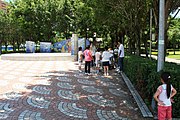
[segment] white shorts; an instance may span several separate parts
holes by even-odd
[[[82,65],[83,61],[79,59],[78,62],[80,67]]]
[[[96,67],[100,67],[101,63],[101,61],[99,60],[97,61],[96,62]]]

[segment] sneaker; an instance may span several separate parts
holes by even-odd
[[[120,68],[116,68],[115,72],[116,70],[118,73],[119,69]]]
[[[91,73],[86,74],[89,75],[91,75]]]
[[[85,75],[88,75],[88,73],[85,73]]]
[[[118,72],[119,74],[123,72],[119,70]]]
[[[109,73],[107,73],[107,76],[109,76]]]
[[[80,73],[83,71],[79,70],[79,74]]]
[[[105,72],[104,75],[105,76],[106,76]]]

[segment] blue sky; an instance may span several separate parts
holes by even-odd
[[[176,18],[180,18],[180,10],[178,14],[176,17]],[[177,11],[173,14],[171,15],[174,16],[177,12]]]
[[[11,0],[3,0],[9,2]]]

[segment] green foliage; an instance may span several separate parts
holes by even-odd
[[[180,18],[175,18],[177,19],[172,20],[168,31],[168,37],[170,41],[170,42],[173,46],[174,50],[175,49],[175,45],[179,45],[180,39]]]
[[[125,64],[124,62],[125,68],[125,72],[126,74],[132,82],[143,98],[144,100],[148,100],[148,104],[150,104],[152,99],[153,95],[157,89],[157,87],[161,84],[160,79],[160,73],[157,73],[156,70],[156,63],[158,63],[154,60],[149,60],[149,59],[136,56],[132,55],[127,55],[125,58]],[[174,88],[177,90],[177,94],[174,98],[175,102],[173,105],[173,115],[176,117],[180,117],[180,110],[179,112],[180,104],[180,100],[179,102],[180,96],[180,84],[179,79],[180,81],[180,74],[179,76],[180,70],[180,66],[176,65],[178,64],[170,63],[165,63],[165,66],[164,71],[168,71],[170,72],[172,77],[171,82]]]
[[[140,45],[143,43],[147,49],[147,43],[149,27],[149,11],[152,6],[152,0],[15,0],[10,3],[6,14],[0,14],[0,28],[1,26],[0,33],[4,36],[0,36],[2,40],[2,44],[9,44],[20,46],[18,45],[23,44],[28,40],[35,41],[37,44],[40,41],[49,41],[54,42],[55,32],[59,32],[62,38],[70,38],[74,32],[78,33],[80,37],[92,37],[93,32],[97,32],[97,37],[105,38],[103,43],[110,45],[111,44],[113,48],[114,43],[125,36],[129,39],[124,43],[128,44],[129,51],[135,51],[139,54],[141,49]],[[178,33],[178,29],[174,29],[169,31],[170,39],[177,40],[178,36],[174,33]],[[171,6],[176,3],[178,0],[173,1]],[[107,39],[109,35],[112,39]],[[167,9],[171,10],[168,6]],[[154,6],[158,6],[155,3]],[[177,8],[176,6],[173,10]],[[147,31],[145,35],[145,31]],[[137,45],[135,48],[135,44]],[[168,2],[169,0],[165,1]],[[89,28],[89,30],[86,29]]]

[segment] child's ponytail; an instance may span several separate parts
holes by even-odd
[[[171,88],[170,79],[171,77],[169,72],[163,72],[161,75],[162,80],[163,80],[166,85],[166,90],[167,98],[169,98],[171,93]]]
[[[170,96],[171,90],[170,79],[170,75],[168,78],[167,84],[166,82],[166,86],[167,98],[171,97]]]

